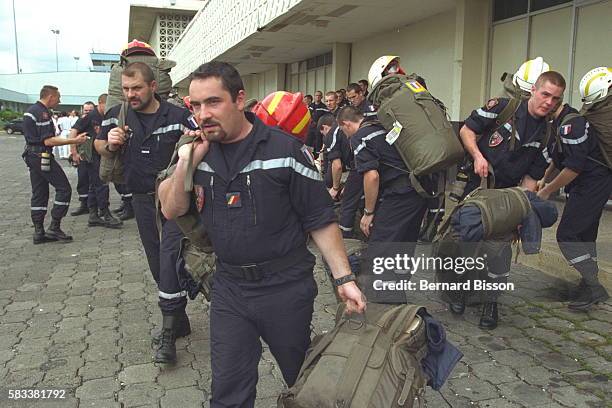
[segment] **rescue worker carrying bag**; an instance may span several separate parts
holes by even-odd
[[[428,378],[422,369],[421,362],[428,352],[425,323],[418,314],[423,308],[417,305],[401,305],[393,306],[371,303],[364,315],[344,316],[344,304],[339,305],[335,328],[328,333],[315,337],[307,354],[295,384],[279,396],[277,407],[284,408],[386,408],[422,406],[424,393]]]
[[[410,172],[411,183],[420,194],[430,197],[421,186],[416,177],[425,176],[445,170],[460,163],[464,157],[464,150],[444,112],[435,99],[424,87],[411,76],[396,74],[386,76],[375,86],[368,98],[378,109],[378,118],[381,123],[389,132],[386,138],[387,142],[396,148]]]

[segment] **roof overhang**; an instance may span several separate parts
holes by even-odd
[[[286,14],[280,16],[216,58],[233,63],[242,74],[258,73],[272,68],[275,64],[296,62],[330,51],[335,43],[351,43],[404,27],[438,14],[454,10],[456,5],[454,0],[433,0],[425,2],[420,0],[338,0],[331,2],[325,2],[314,0],[304,0]],[[381,43],[381,52],[385,47]],[[200,18],[207,18],[204,14]]]
[[[153,7],[142,4],[131,4],[129,14],[128,38],[126,42],[136,39],[147,42],[149,42],[151,37],[157,16],[165,14],[182,15],[186,15],[193,17],[203,5],[203,1],[194,1],[186,2],[184,1],[175,6],[163,7]]]

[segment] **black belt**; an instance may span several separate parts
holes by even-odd
[[[258,281],[262,279],[266,273],[271,274],[276,273],[296,264],[300,260],[310,253],[306,247],[298,247],[281,258],[276,259],[260,263],[256,263],[247,265],[233,265],[220,261],[217,257],[217,261],[219,268],[217,268],[220,273],[226,273],[235,278],[248,281]]]
[[[48,152],[52,152],[52,149],[46,146],[42,145],[27,145],[25,146],[25,150],[26,152],[39,153]]]

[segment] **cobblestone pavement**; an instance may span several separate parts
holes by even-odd
[[[86,227],[86,216],[66,218],[63,225],[76,239],[70,244],[51,243],[33,247],[31,239],[32,229],[29,214],[30,189],[26,167],[19,157],[23,143],[22,136],[12,138],[0,133],[0,168],[2,172],[0,203],[3,215],[0,221],[0,407],[207,407],[210,390],[210,374],[207,307],[200,299],[189,303],[188,312],[192,319],[193,334],[177,342],[179,363],[174,367],[158,367],[151,362],[150,331],[160,320],[156,293],[138,237],[134,221],[128,221],[122,230]],[[562,284],[534,269],[516,265],[512,279],[517,289],[503,298],[500,327],[492,332],[478,330],[479,311],[470,307],[463,318],[453,318],[433,292],[415,295],[414,301],[425,305],[447,328],[449,338],[457,344],[465,355],[440,394],[427,389],[427,407],[612,407],[612,335],[612,303],[601,305],[589,313],[571,313],[551,295]],[[260,365],[257,407],[274,407],[277,393],[283,388],[282,378],[270,353],[266,351]],[[332,328],[335,300],[321,267],[317,265],[316,276],[320,286],[313,323],[317,333]],[[8,389],[65,389],[66,399],[17,401],[8,399]],[[75,170],[66,167],[70,180],[75,181]]]

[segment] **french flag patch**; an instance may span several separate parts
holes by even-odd
[[[560,127],[560,134],[564,136],[571,134],[572,126],[571,124],[567,124]]]

